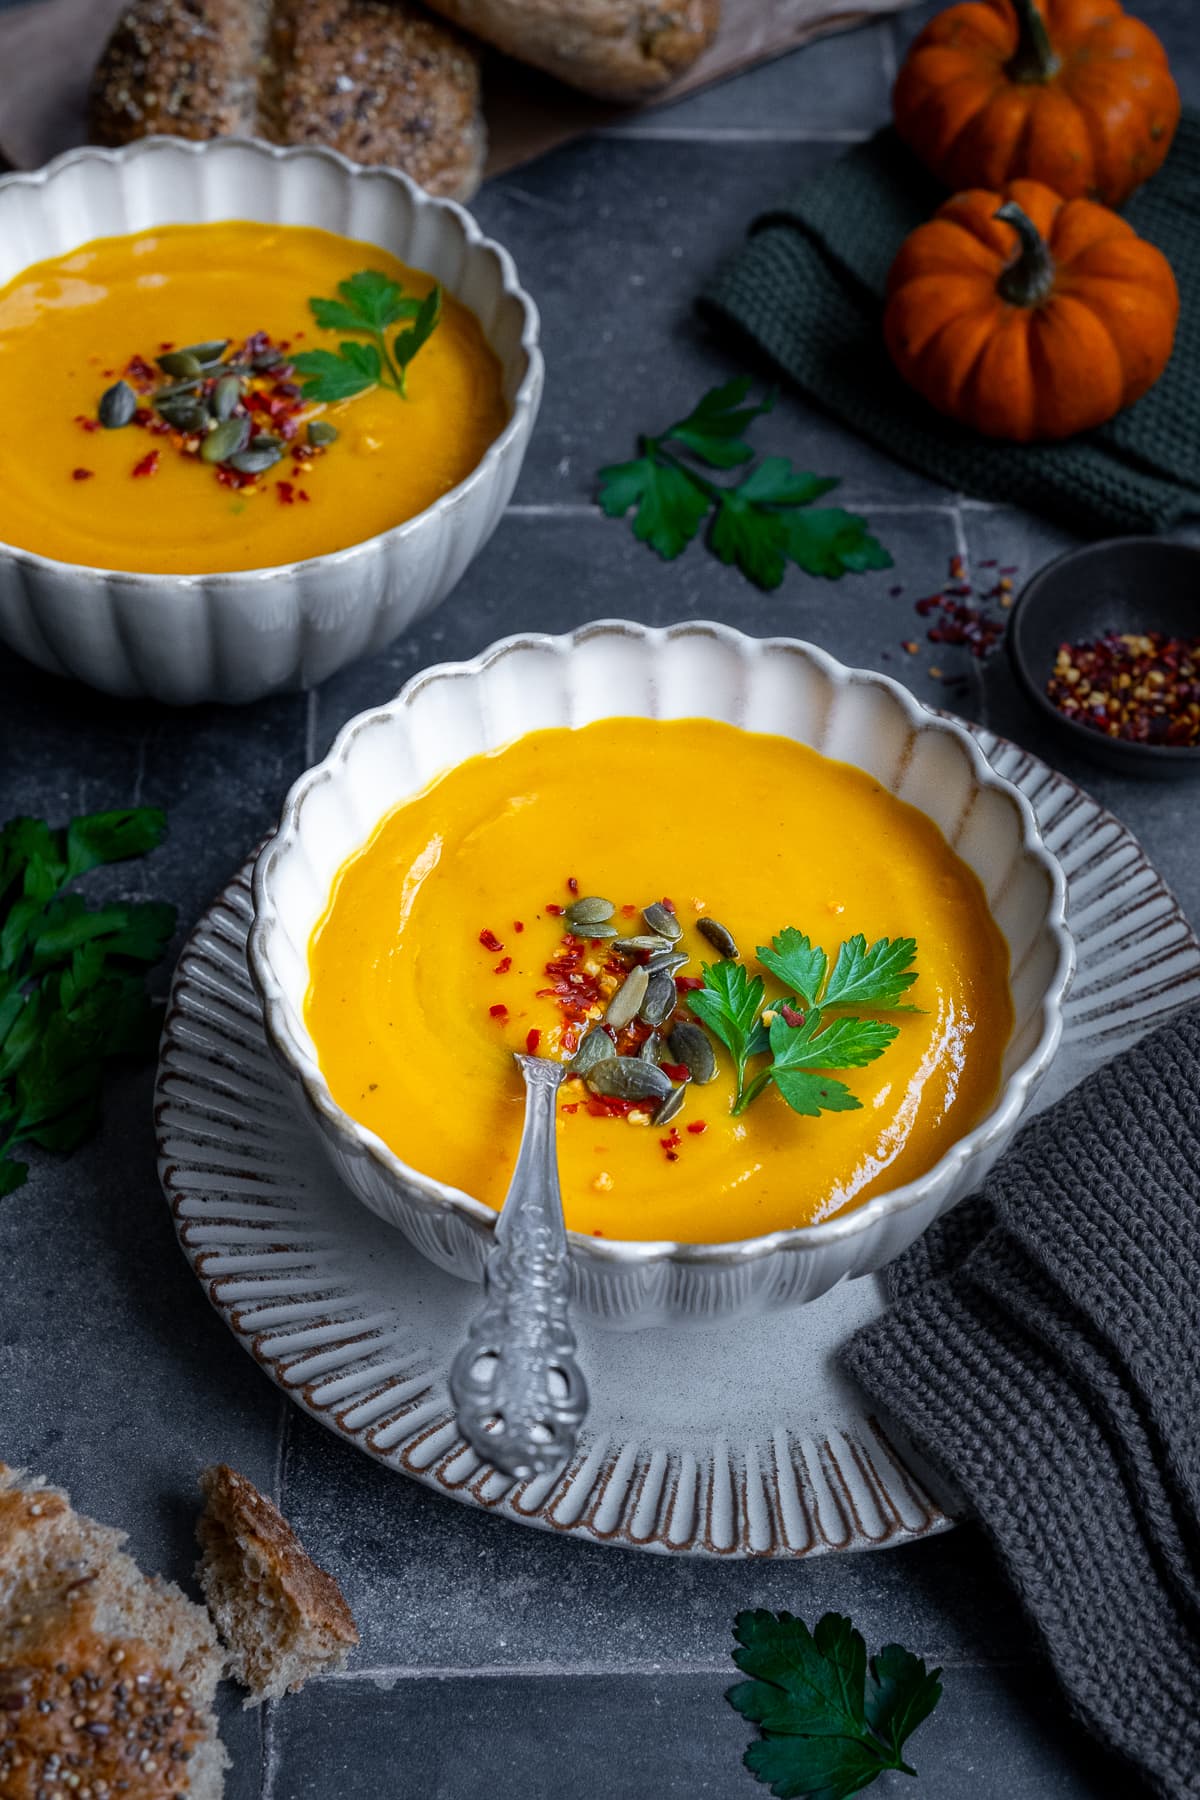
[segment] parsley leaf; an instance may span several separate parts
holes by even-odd
[[[808,1006],[814,1005],[826,976],[828,961],[825,951],[812,945],[808,936],[789,926],[773,938],[771,946],[759,946],[756,953],[761,964],[781,982],[788,992]]]
[[[111,903],[93,908],[68,886],[97,865],[140,856],[160,843],[165,831],[164,814],[149,808],[94,814],[73,820],[65,830],[53,831],[40,820],[14,819],[0,832],[0,1195],[15,1191],[27,1178],[27,1165],[9,1153],[24,1142],[62,1153],[72,1151],[97,1124],[104,1065],[114,1057],[152,1054],[159,1033],[159,1012],[145,996],[144,969],[159,960],[174,927],[175,909],[155,902]]]
[[[780,586],[789,561],[811,574],[830,578],[890,566],[892,558],[868,531],[864,519],[836,508],[808,511],[812,502],[835,487],[838,481],[795,468],[786,457],[765,457],[737,481],[718,485],[682,458],[681,451],[710,468],[729,471],[753,460],[754,452],[742,433],[775,403],[769,393],[761,402],[745,404],[751,384],[748,377],[731,380],[705,394],[690,413],[656,436],[639,436],[639,458],[600,469],[598,502],[608,517],[624,517],[636,505],[634,533],[667,561],[678,556],[708,519],[707,544],[712,553],[766,591]]]
[[[765,989],[760,977],[751,978],[743,965],[736,961],[724,961],[714,966],[701,965],[705,986],[688,995],[689,1008],[718,1038],[733,1058],[737,1074],[739,1097],[742,1093],[746,1065],[750,1056],[759,1054],[768,1047],[768,1037],[760,1017],[765,1001]]]
[[[915,939],[881,939],[869,949],[861,933],[841,944],[831,972],[827,953],[796,927],[787,927],[756,952],[762,966],[781,983],[790,1000],[767,1006],[764,983],[735,961],[702,967],[704,986],[689,994],[688,1006],[731,1052],[738,1082],[732,1112],[740,1115],[773,1083],[789,1108],[804,1116],[859,1109],[861,1103],[848,1087],[829,1073],[835,1069],[864,1067],[882,1054],[899,1034],[899,1027],[889,1022],[829,1014],[850,1005],[916,1013],[919,1009],[898,999],[918,977],[911,966],[917,951]],[[773,1060],[747,1081],[748,1059],[769,1051]]]
[[[846,1617],[827,1613],[810,1633],[803,1621],[787,1612],[740,1612],[736,1617],[734,1662],[748,1678],[727,1691],[730,1704],[764,1733],[745,1753],[745,1765],[781,1800],[849,1800],[887,1770],[916,1773],[903,1759],[903,1745],[941,1698],[940,1670],[929,1672],[921,1659],[895,1645],[886,1646],[868,1665],[864,1640]]]
[[[770,1047],[774,1058],[769,1075],[792,1111],[815,1118],[823,1111],[859,1110],[861,1103],[844,1083],[813,1071],[865,1066],[882,1054],[898,1034],[899,1027],[882,1022],[839,1017],[826,1024],[821,1010],[813,1007],[800,1027],[791,1026],[780,1012],[775,1015],[770,1027]]]
[[[353,397],[375,386],[387,386],[405,396],[407,367],[432,334],[441,318],[442,290],[436,284],[422,300],[404,293],[400,285],[378,270],[362,270],[337,285],[340,299],[311,297],[308,305],[320,329],[368,334],[373,342],[340,341],[337,351],[315,350],[294,353],[290,360],[302,378],[302,393],[308,401],[332,403]],[[390,349],[386,337],[388,327],[402,320],[412,321],[410,328],[397,334]]]
[[[885,1010],[917,1010],[898,1002],[918,976],[910,967],[916,955],[916,941],[910,938],[880,939],[868,949],[865,938],[858,933],[841,945],[823,1000],[826,1005],[870,1005]]]
[[[650,544],[665,560],[672,560],[693,539],[710,506],[705,496],[692,485],[686,474],[669,464],[659,465],[649,458],[642,458],[604,470],[607,479],[599,501],[609,517],[623,516],[633,505],[638,508],[633,527],[635,537]]]

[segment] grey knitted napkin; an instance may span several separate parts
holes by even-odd
[[[1173,1800],[1200,1797],[1200,1008],[1187,1012],[1093,1075],[1025,1131],[978,1196],[940,1222],[888,1271],[893,1309],[850,1341],[843,1359],[850,1372],[967,1497],[1040,1635],[1066,1695],[1088,1729]]]

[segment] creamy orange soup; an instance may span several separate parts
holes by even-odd
[[[644,931],[639,909],[664,896],[673,904],[690,960],[682,979],[718,960],[698,921],[716,917],[734,933],[748,970],[760,972],[754,949],[791,924],[833,953],[850,936],[916,938],[918,978],[905,997],[922,1011],[879,1015],[899,1025],[895,1041],[870,1066],[836,1071],[861,1106],[812,1118],[794,1113],[771,1087],[735,1118],[732,1062],[718,1045],[716,1079],[690,1088],[671,1130],[655,1127],[648,1108],[613,1117],[579,1079],[560,1090],[558,1142],[566,1221],[576,1231],[626,1239],[730,1240],[822,1219],[926,1172],[992,1105],[1011,1024],[1007,950],[977,881],[926,816],[895,799],[869,776],[787,740],[710,722],[609,719],[576,731],[546,729],[453,768],[384,819],[367,845],[344,864],[311,944],[307,1020],[334,1098],[413,1167],[499,1207],[506,1190],[522,1127],[523,1087],[511,1054],[534,1044],[541,1054],[566,1056],[581,1030],[563,1015],[564,956],[600,986],[591,1017],[601,1014],[626,965],[605,942],[580,946],[563,928],[573,891],[610,898],[623,936]]]
[[[244,570],[282,564],[346,548],[412,517],[465,478],[506,423],[500,368],[472,312],[445,295],[441,322],[407,369],[407,399],[383,387],[334,404],[304,404],[297,417],[302,444],[308,420],[322,418],[335,427],[338,440],[310,459],[286,458],[258,479],[231,488],[176,439],[151,433],[142,421],[117,430],[98,427],[98,401],[110,384],[128,375],[135,355],[150,368],[161,351],[224,338],[239,344],[261,332],[294,351],[335,350],[344,333],[317,328],[308,297],[336,296],[338,284],[364,268],[383,272],[419,300],[433,281],[373,246],[305,227],[230,222],[163,228],[137,235],[97,240],[68,255],[29,267],[0,292],[0,378],[8,427],[0,436],[0,538],[7,543],[73,563],[123,570],[192,573]]]

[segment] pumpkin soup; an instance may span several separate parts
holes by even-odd
[[[506,422],[501,370],[472,312],[377,247],[306,227],[230,222],[170,227],[98,241],[25,270],[0,292],[0,380],[10,427],[0,441],[0,538],[11,545],[93,568],[187,574],[266,568],[344,549],[394,526],[424,509],[468,475]]]
[[[615,1238],[723,1242],[818,1220],[922,1174],[983,1117],[996,1095],[1011,1022],[1007,949],[978,882],[926,816],[891,796],[871,777],[789,740],[703,720],[616,719],[579,728],[542,730],[450,769],[392,812],[340,871],[311,943],[306,1018],[334,1099],[413,1167],[498,1207],[503,1201],[521,1133],[524,1093],[513,1051],[573,1058],[578,1073],[560,1089],[558,1145],[565,1214],[570,1229]]]

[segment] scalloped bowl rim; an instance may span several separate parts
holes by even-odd
[[[671,1240],[598,1239],[568,1230],[572,1251],[600,1262],[639,1267],[666,1262],[742,1265],[783,1250],[812,1250],[869,1234],[878,1223],[926,1201],[931,1185],[947,1183],[1021,1117],[1030,1092],[1052,1062],[1063,1030],[1063,1002],[1075,969],[1074,941],[1066,922],[1067,882],[1057,858],[1046,848],[1031,804],[1015,785],[993,770],[972,737],[960,724],[921,703],[892,677],[847,665],[805,640],[787,637],[756,638],[714,621],[691,620],[658,629],[619,619],[603,619],[564,634],[515,633],[494,642],[473,659],[434,664],[412,676],[392,700],[352,717],[342,726],[325,757],[298,778],[286,795],[279,826],[256,857],[252,885],[254,914],[247,943],[249,971],[263,1004],[264,1028],[275,1053],[299,1080],[309,1104],[352,1154],[365,1152],[390,1183],[397,1183],[436,1212],[448,1208],[491,1230],[499,1213],[463,1191],[411,1168],[381,1138],[337,1105],[314,1054],[296,1039],[288,1015],[288,1004],[270,962],[269,935],[280,926],[269,893],[275,862],[290,851],[302,803],[313,788],[336,780],[360,732],[406,713],[414,696],[433,681],[471,679],[514,651],[533,649],[565,654],[592,637],[612,632],[656,643],[687,635],[708,635],[737,652],[748,642],[759,656],[777,649],[804,655],[835,683],[880,687],[899,703],[910,725],[952,737],[966,754],[978,785],[1006,794],[1021,817],[1022,837],[1016,854],[1040,865],[1050,880],[1050,898],[1042,927],[1057,944],[1057,960],[1040,1003],[1044,1024],[1034,1047],[1003,1084],[992,1109],[976,1127],[954,1142],[925,1174],[823,1221],[748,1238],[703,1244]]]
[[[455,504],[461,495],[482,482],[538,398],[544,374],[544,360],[539,346],[540,316],[535,302],[521,284],[513,257],[501,244],[486,235],[466,208],[457,202],[428,194],[401,170],[360,164],[326,146],[278,146],[250,136],[230,136],[198,142],[155,133],[122,147],[81,146],[62,153],[37,170],[0,174],[0,198],[9,187],[47,188],[64,169],[93,160],[120,167],[147,155],[175,152],[196,158],[226,154],[231,147],[277,161],[313,160],[334,165],[348,178],[397,183],[407,189],[416,207],[448,212],[458,219],[470,250],[492,253],[500,267],[503,291],[517,301],[525,315],[520,342],[527,366],[514,395],[508,421],[462,480],[412,517],[335,552],[260,568],[194,573],[112,570],[96,564],[68,562],[0,541],[0,556],[39,570],[89,576],[151,590],[217,586],[272,579],[302,571],[340,572],[344,567],[385,543],[408,535]]]

